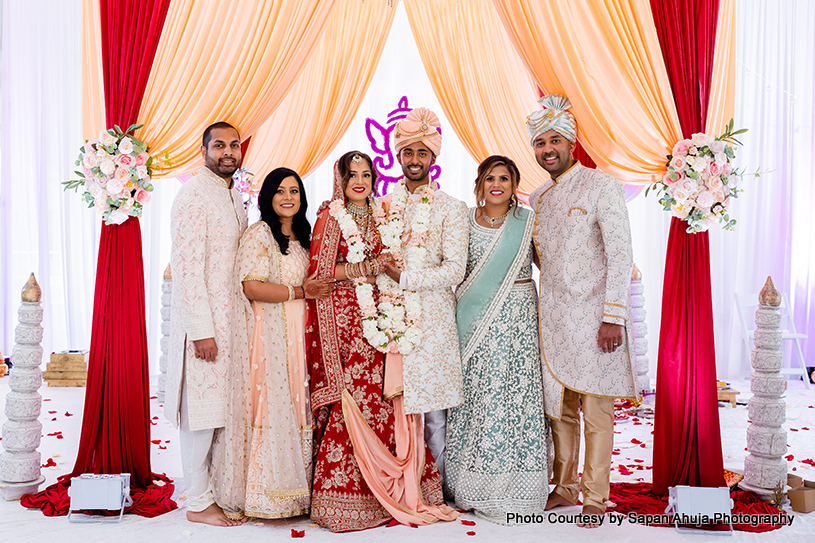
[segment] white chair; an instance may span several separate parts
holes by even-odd
[[[790,310],[786,294],[782,294],[780,307],[781,315],[781,321],[780,325],[783,340],[790,340],[794,342],[794,349],[797,354],[797,364],[791,361],[790,367],[782,368],[781,373],[787,375],[802,375],[806,389],[810,389],[811,387],[806,365],[800,343],[800,339],[806,339],[808,335],[798,333],[795,327],[793,316]],[[750,330],[747,324],[748,320],[746,309],[758,307],[759,293],[742,295],[734,294],[736,306],[742,329],[742,336],[748,361],[753,348],[754,327]],[[754,324],[754,310],[750,314],[750,322]]]

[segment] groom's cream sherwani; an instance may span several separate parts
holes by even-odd
[[[456,317],[456,299],[453,289],[462,282],[465,273],[469,236],[466,204],[437,189],[431,207],[431,218],[427,242],[427,257],[420,269],[407,256],[403,276],[407,290],[419,292],[422,300],[422,337],[418,347],[403,357],[404,405],[406,414],[430,412],[456,406],[462,403],[462,377]],[[410,193],[405,211],[405,229],[410,229],[421,197]]]

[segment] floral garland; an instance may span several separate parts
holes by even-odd
[[[147,145],[133,136],[131,132],[142,127],[142,125],[131,125],[126,131],[122,131],[118,126],[100,131],[98,138],[89,139],[81,148],[76,164],[81,167],[83,171],[75,171],[79,179],[62,182],[66,190],[84,186],[85,190],[82,196],[89,208],[96,208],[107,225],[123,224],[130,216],[140,217],[144,206],[150,199],[150,194],[153,190],[152,176],[159,168],[149,154]],[[169,165],[166,155],[163,165]]]
[[[732,167],[736,146],[742,144],[733,137],[746,131],[746,129],[733,131],[733,121],[731,120],[724,133],[714,139],[703,133],[694,133],[690,139],[684,139],[676,143],[668,156],[667,171],[662,180],[654,183],[648,190],[652,188],[663,194],[658,202],[674,216],[688,223],[687,232],[694,233],[706,231],[716,222],[723,223],[723,230],[733,230],[737,221],[730,218],[728,210],[732,198],[736,198],[742,190],[738,188],[743,174]]]
[[[380,273],[376,280],[380,296],[378,307],[373,299],[373,288],[364,277],[355,279],[357,301],[361,310],[363,335],[369,343],[381,352],[409,354],[421,340],[421,299],[418,293],[404,291],[385,273]],[[404,229],[403,215],[407,201],[407,191],[402,180],[392,193],[387,217],[380,203],[375,203],[374,214],[383,243],[399,265],[403,264],[402,240]],[[419,268],[423,267],[427,251],[425,246],[430,219],[431,206],[434,196],[434,187],[422,187],[422,200],[417,207],[410,238],[411,244],[407,250],[412,262]],[[333,200],[329,206],[329,214],[336,219],[348,247],[348,263],[361,263],[365,256],[365,244],[354,220],[350,216],[341,200]]]

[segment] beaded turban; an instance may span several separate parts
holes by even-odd
[[[441,135],[439,131],[440,123],[438,118],[433,112],[426,108],[420,107],[412,110],[407,114],[406,118],[397,124],[393,133],[395,148],[397,153],[404,147],[416,142],[421,142],[425,145],[437,156],[439,155],[442,141]]]
[[[530,142],[533,146],[536,138],[550,130],[554,130],[572,142],[576,142],[576,122],[573,114],[567,110],[573,106],[565,96],[551,94],[541,97],[538,101],[542,108],[534,111],[528,116],[526,121]]]

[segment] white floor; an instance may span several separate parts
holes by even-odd
[[[177,491],[178,510],[152,520],[128,514],[121,524],[72,524],[65,517],[47,518],[38,510],[26,510],[17,502],[0,502],[0,542],[39,542],[82,543],[136,540],[170,542],[231,542],[291,540],[291,528],[304,531],[309,541],[380,542],[384,537],[391,543],[421,539],[426,543],[460,540],[503,541],[595,541],[620,542],[655,540],[665,543],[676,541],[720,541],[719,536],[678,534],[671,528],[648,527],[624,522],[618,527],[607,522],[597,530],[587,531],[571,524],[545,523],[506,527],[495,525],[466,514],[462,517],[476,522],[475,526],[466,526],[460,523],[441,523],[416,529],[402,526],[384,527],[348,534],[337,535],[315,526],[305,517],[288,520],[250,522],[237,528],[217,528],[189,523],[185,518],[185,500]],[[47,485],[72,469],[78,443],[85,389],[42,387],[41,392],[44,399],[42,412],[43,434],[40,450],[44,465],[50,457],[58,465],[42,469]],[[795,458],[788,463],[790,471],[810,480],[815,480],[815,468],[800,461],[815,457],[815,390],[805,391],[801,382],[790,382],[786,397],[789,452]],[[613,481],[651,481],[652,438],[653,420],[641,419],[617,424],[615,446],[620,452],[614,456]],[[152,398],[152,464],[154,472],[164,473],[177,480],[178,491],[183,489],[177,432],[163,418],[159,403]],[[722,443],[726,468],[742,471],[746,445],[747,409],[745,404],[732,409],[728,404],[720,403],[719,413],[722,431]],[[736,532],[730,541],[770,543],[794,541],[815,541],[815,513],[804,515],[787,511],[795,517],[791,526],[763,534]],[[749,398],[749,385],[742,383],[733,387],[744,391],[739,398],[741,404]],[[0,379],[0,397],[5,398],[8,391],[8,377]],[[627,465],[632,475],[621,475],[617,467]],[[575,508],[562,513],[578,513],[580,508]],[[61,431],[62,439],[52,434]],[[631,440],[641,441],[644,447]],[[2,413],[0,423],[6,420]]]

